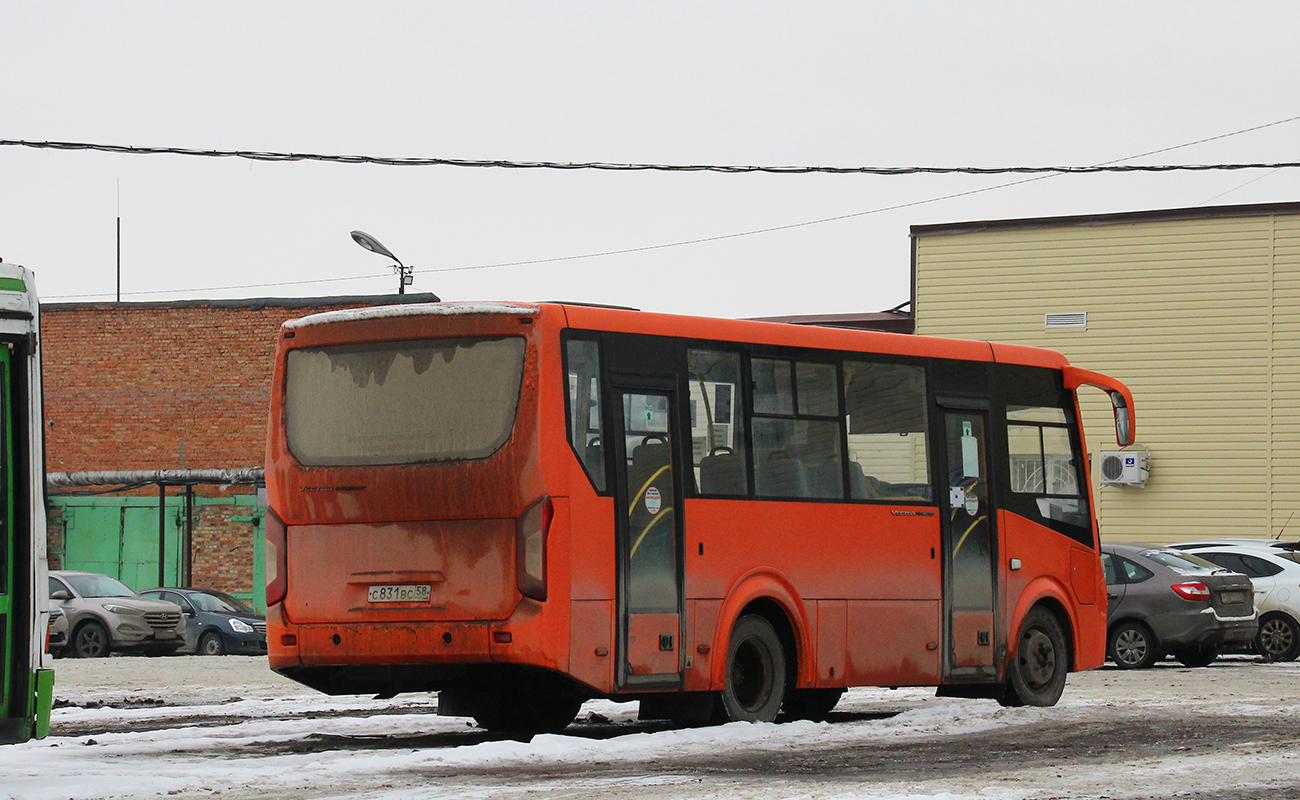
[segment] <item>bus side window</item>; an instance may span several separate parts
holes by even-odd
[[[575,454],[583,465],[589,479],[598,492],[606,491],[605,440],[603,436],[600,394],[600,363],[599,344],[595,341],[572,339],[567,342],[566,353],[568,386],[567,409],[570,442]]]
[[[844,480],[839,411],[838,369],[832,364],[755,357],[751,362],[754,382],[754,405],[753,426],[755,489],[759,497],[823,499],[838,500],[844,498]]]
[[[860,500],[931,500],[931,492],[928,468],[925,370],[922,366],[847,360],[844,364],[844,393],[847,412],[850,498]]]
[[[688,354],[690,426],[692,442],[692,461],[697,494],[706,495],[740,496],[748,494],[743,416],[738,409],[741,374],[740,357],[737,353],[691,349]]]

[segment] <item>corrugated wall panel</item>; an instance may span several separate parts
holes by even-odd
[[[1272,305],[1272,402],[1270,423],[1272,436],[1269,529],[1273,534],[1288,528],[1291,537],[1300,534],[1300,524],[1294,517],[1300,517],[1300,217],[1274,217]]]
[[[1104,538],[1111,541],[1170,542],[1203,537],[1269,535],[1300,505],[1300,315],[1300,217],[1262,216],[986,231],[918,236],[915,241],[917,334],[993,340],[1047,347],[1063,352],[1075,364],[1112,375],[1130,385],[1137,403],[1138,441],[1152,449],[1152,473],[1146,489],[1103,487],[1096,493]],[[1097,453],[1115,449],[1110,403],[1099,391],[1082,394],[1088,447],[1096,475]],[[1087,312],[1087,329],[1044,329],[1045,313]]]

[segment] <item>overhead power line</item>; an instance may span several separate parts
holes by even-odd
[[[1288,167],[1300,166],[1296,161],[1269,165],[1214,165],[1123,168],[1122,162],[1195,146],[1297,121],[1300,115],[1144,152],[1085,167],[1059,168],[1007,168],[1005,172],[1039,172],[1036,176],[984,187],[824,218],[712,236],[627,248],[554,257],[451,267],[413,270],[417,273],[436,273],[480,270],[590,259],[700,244],[816,225],[923,205],[997,190],[1057,177],[1061,174],[1133,171],[1159,171],[1269,168],[1273,171]],[[241,151],[186,151],[176,148],[127,148],[108,150],[111,146],[68,143],[34,143],[12,140],[0,140],[0,145],[36,147],[71,150],[88,149],[147,154],[170,153],[224,157],[252,157]],[[129,292],[128,295],[174,294],[351,281],[380,277],[374,274],[181,290],[156,290]],[[711,168],[702,166],[689,168],[693,171],[712,169],[719,171],[831,171],[819,168]],[[522,166],[513,162],[475,162],[440,159],[429,159],[430,164],[469,166]],[[327,157],[266,153],[267,158],[257,160],[304,160]],[[889,168],[884,174],[916,174],[920,172],[941,172],[944,168],[918,168],[912,173],[903,172],[901,168]],[[386,163],[369,157],[351,156],[346,163]],[[610,169],[658,169],[652,165],[610,165]],[[108,296],[103,294],[58,296],[50,299],[65,299]],[[601,167],[571,164],[561,168],[572,169]],[[419,165],[415,159],[403,159],[401,165]],[[531,162],[527,165],[535,168],[548,166],[545,162]],[[973,172],[975,168],[950,169],[949,172]],[[865,171],[868,167],[836,172]],[[991,169],[983,174],[996,174]]]
[[[448,166],[482,168],[568,170],[746,173],[793,174],[864,174],[888,176],[927,174],[966,174],[971,175],[1040,174],[1151,173],[1205,171],[1273,170],[1300,167],[1300,161],[1188,164],[1117,164],[1034,166],[826,166],[804,165],[732,165],[527,161],[375,156],[240,150],[227,150],[117,145],[74,142],[12,140],[0,140],[0,146],[67,151],[92,151],[116,154],[152,155],[164,154],[211,158],[237,158],[255,161],[278,162],[308,161],[345,164],[366,164],[392,166]]]

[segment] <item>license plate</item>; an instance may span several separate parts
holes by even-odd
[[[1220,598],[1221,602],[1226,604],[1241,603],[1246,601],[1246,593],[1242,591],[1229,591],[1227,592],[1220,592]]]
[[[431,595],[431,584],[422,585],[373,585],[369,587],[367,601],[371,603],[421,602],[429,602]]]
[[[155,632],[155,637],[159,639],[169,639],[174,637],[176,631],[168,629],[170,630],[159,630]]]

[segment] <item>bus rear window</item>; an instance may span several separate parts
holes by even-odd
[[[311,466],[384,465],[487,458],[508,441],[518,409],[526,343],[521,337],[486,339],[449,339],[370,343],[290,350],[286,362],[285,413],[287,444],[300,463]]]

